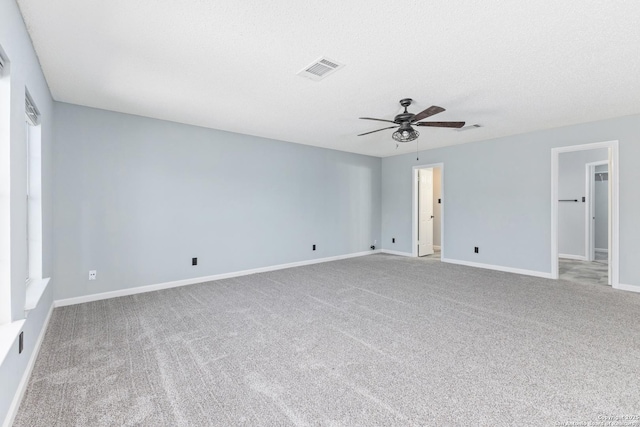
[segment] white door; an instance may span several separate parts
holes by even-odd
[[[418,256],[422,256],[429,255],[434,253],[433,246],[433,220],[434,216],[433,207],[433,169],[418,169]]]
[[[595,261],[595,166],[587,164],[587,171],[588,175],[587,179],[589,185],[587,190],[589,206],[588,207],[589,212],[587,217],[588,223],[588,246],[586,251],[587,261]]]
[[[592,260],[602,260],[608,257],[603,257],[605,253],[608,254],[609,250],[608,242],[609,220],[609,190],[608,167],[595,167],[593,187],[593,197],[592,201],[593,207],[593,232],[592,236],[593,242],[593,247]],[[597,256],[595,252],[598,252]]]

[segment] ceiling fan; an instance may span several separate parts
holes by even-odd
[[[442,127],[449,128],[460,128],[464,126],[466,122],[452,122],[448,121],[434,122],[418,122],[421,120],[439,113],[445,111],[443,107],[432,106],[417,114],[408,113],[407,108],[412,104],[412,99],[406,98],[399,101],[400,105],[404,108],[404,112],[399,114],[392,120],[381,119],[366,117],[360,117],[360,119],[380,121],[392,123],[396,125],[360,134],[357,136],[361,136],[389,129],[397,129],[391,137],[398,142],[409,142],[418,138],[419,134],[412,126]]]

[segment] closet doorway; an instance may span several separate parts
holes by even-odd
[[[587,199],[588,203],[586,219],[585,239],[587,251],[586,255],[587,261],[604,262],[608,262],[609,244],[609,170],[608,161],[603,162],[594,162],[586,165],[586,177]]]
[[[443,163],[413,166],[412,174],[413,180],[412,239],[412,255],[416,257],[441,258],[444,238],[444,197],[443,193],[444,187],[444,167]]]
[[[619,288],[619,215],[619,168],[618,140],[605,142],[553,148],[551,152],[552,185],[551,252],[551,277],[554,279],[571,277],[571,263],[597,266],[590,261],[596,258],[596,228],[595,212],[598,207],[597,202],[598,197],[591,193],[596,191],[596,167],[606,165],[606,182],[603,175],[600,182],[607,187],[605,205],[600,204],[598,217],[606,222],[605,232],[607,244],[606,261],[604,284],[608,284],[615,288]],[[568,164],[567,159],[576,159],[582,155],[596,150],[603,151],[605,159],[598,161],[591,160],[582,163],[582,184],[577,192],[574,183],[570,185],[562,163]],[[568,218],[571,213],[580,220],[574,221]],[[579,279],[580,271],[576,270],[575,278]],[[603,246],[601,235],[598,241]],[[606,210],[606,216],[601,212]],[[563,275],[560,275],[562,265]]]

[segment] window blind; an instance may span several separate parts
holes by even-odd
[[[33,101],[28,93],[26,93],[25,100],[25,111],[27,119],[30,123],[30,124],[35,126],[39,125],[40,121],[40,114],[38,110]]]

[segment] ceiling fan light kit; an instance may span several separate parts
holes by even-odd
[[[413,129],[409,124],[405,122],[400,127],[397,131],[393,132],[392,137],[395,141],[403,143],[407,142],[411,142],[419,137],[419,132]]]
[[[360,134],[357,136],[362,136],[384,130],[391,129],[398,129],[392,133],[392,138],[396,141],[402,143],[410,142],[415,140],[419,137],[420,133],[411,126],[445,127],[448,128],[462,128],[466,122],[419,122],[423,119],[445,111],[443,107],[432,106],[417,114],[408,113],[407,108],[413,103],[411,98],[400,99],[400,105],[405,108],[403,112],[395,116],[394,120],[381,119],[365,117],[360,117],[360,119],[380,121],[392,123],[396,125]]]

